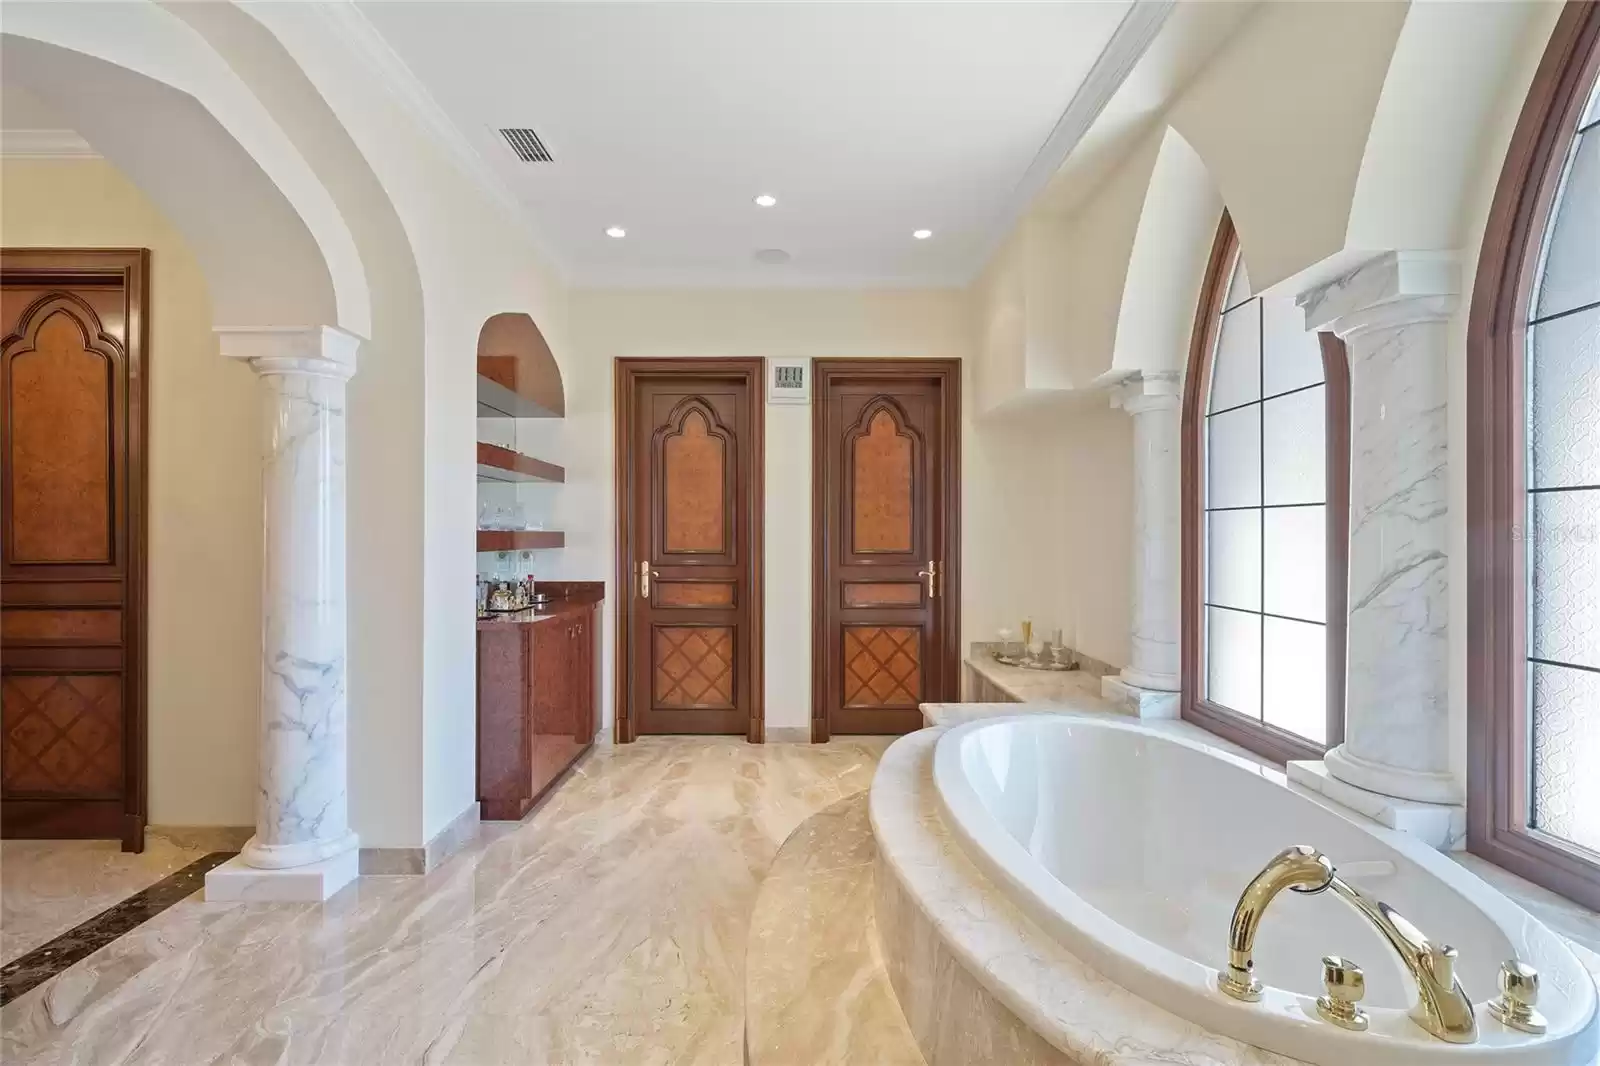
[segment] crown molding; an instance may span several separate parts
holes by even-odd
[[[98,159],[101,155],[75,131],[67,129],[0,129],[0,158],[58,159]]]
[[[1176,6],[1176,0],[1135,0],[1084,78],[1009,197],[981,254],[973,276],[981,274],[1000,247],[1091,127],[1152,44]]]
[[[413,117],[463,175],[496,203],[540,252],[564,283],[570,282],[570,271],[535,225],[527,209],[420,80],[353,0],[329,0],[307,5],[318,13],[325,25],[376,78],[398,104]]]

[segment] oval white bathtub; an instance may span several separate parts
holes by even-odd
[[[1213,747],[1122,722],[1066,714],[972,721],[942,735],[935,750],[933,779],[947,826],[977,866],[1062,945],[1141,998],[1218,1033],[1322,1066],[1421,1066],[1459,1062],[1496,1066],[1590,1066],[1597,1054],[1596,990],[1592,979],[1562,940],[1520,908],[1448,859],[1405,835],[1357,824],[1286,786],[1282,775]],[[1399,958],[1360,915],[1330,892],[1309,896],[1284,891],[1268,908],[1255,941],[1255,974],[1268,987],[1260,1003],[1241,1003],[1217,991],[1233,906],[1247,883],[1280,849],[1307,843],[1331,858],[1342,878],[1408,917],[1430,938],[1459,948],[1458,976],[1478,1010],[1478,1043],[1458,1046],[1435,1039],[1406,1017],[1415,989]],[[1550,1025],[1543,1037],[1518,1033],[1492,1020],[1484,1004],[1495,995],[1499,964],[1514,956],[1538,968],[1542,979],[1540,1006]],[[1321,957],[1336,954],[1352,959],[1366,971],[1370,1031],[1349,1033],[1322,1020],[1313,1007],[1321,988]]]

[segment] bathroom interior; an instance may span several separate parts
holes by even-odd
[[[362,1063],[715,1066],[1600,1066],[1600,1],[1192,0],[745,2],[0,0],[0,1061],[19,1064]]]

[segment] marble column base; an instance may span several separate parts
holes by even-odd
[[[1323,760],[1330,774],[1341,782],[1359,789],[1403,800],[1409,800],[1427,804],[1458,805],[1463,799],[1460,788],[1454,776],[1448,772],[1436,772],[1409,770],[1371,761],[1351,752],[1347,744],[1341,744],[1328,751]]]
[[[262,869],[246,864],[238,856],[206,873],[204,896],[207,902],[320,902],[329,898],[358,877],[360,865],[359,851],[349,850],[317,863],[282,869]]]
[[[1131,684],[1121,676],[1108,675],[1100,679],[1101,697],[1115,705],[1120,712],[1142,719],[1177,719],[1180,715],[1180,692],[1150,689]]]
[[[1333,775],[1323,761],[1290,761],[1287,765],[1287,777],[1292,783],[1319,794],[1386,827],[1411,835],[1441,851],[1459,851],[1464,849],[1466,841],[1465,806],[1455,804],[1434,804],[1397,798],[1355,787]]]

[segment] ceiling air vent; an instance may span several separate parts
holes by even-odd
[[[534,130],[526,128],[500,128],[500,132],[520,160],[526,163],[545,163],[552,162],[552,157],[547,149]]]

